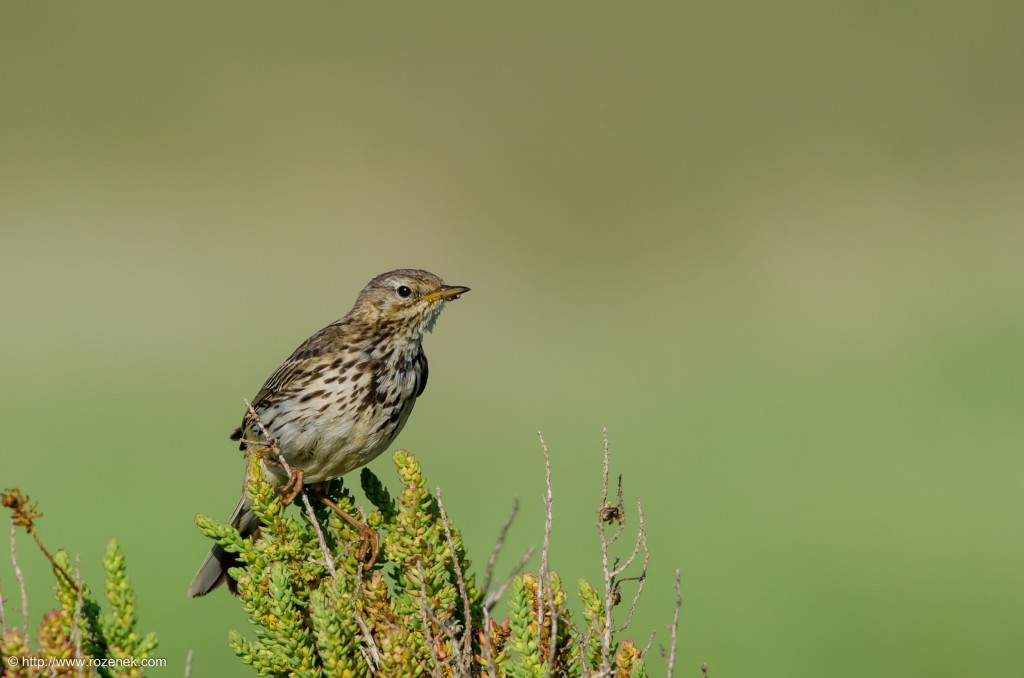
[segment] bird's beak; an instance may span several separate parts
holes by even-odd
[[[439,300],[448,301],[456,299],[463,294],[471,290],[470,288],[462,286],[456,286],[442,285],[439,289],[424,296],[422,300],[430,302]]]

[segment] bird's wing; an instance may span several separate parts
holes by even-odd
[[[429,373],[428,362],[425,354],[421,349],[418,358],[422,365],[422,369],[419,376],[419,381],[415,396],[418,398],[425,390],[427,383]]]
[[[330,339],[329,332],[333,326],[329,326],[312,336],[296,349],[291,356],[274,371],[251,402],[252,409],[259,413],[262,406],[276,397],[287,392],[297,376],[310,374],[310,366],[321,359],[324,354],[333,350],[333,345]],[[252,413],[246,412],[240,425],[230,436],[232,440],[241,440],[247,427],[252,421]]]
[[[284,363],[271,375],[251,402],[252,409],[259,413],[262,405],[270,401],[276,396],[287,391],[289,386],[294,380],[296,376],[304,372],[303,367],[309,363],[311,359],[294,360],[290,359]],[[244,416],[241,423],[230,436],[232,440],[241,440],[245,435],[246,428],[254,422],[251,412],[247,411]],[[246,445],[242,444],[239,449],[244,449]]]

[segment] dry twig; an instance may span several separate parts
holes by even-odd
[[[363,564],[361,561],[358,566],[354,593],[352,603],[355,621],[359,627],[368,648],[369,648],[371,656],[367,656],[363,648],[359,648],[364,654],[371,673],[372,674],[379,670],[381,663],[379,650],[365,621],[359,608],[358,602],[362,592],[363,570]]]
[[[462,651],[458,662],[461,669],[468,675],[472,668],[473,655],[472,648],[472,626],[471,605],[464,576],[452,535],[449,521],[442,500],[442,494],[439,486],[436,490],[436,499],[446,536],[460,594],[463,603],[464,625],[462,636]]]
[[[526,551],[519,561],[510,572],[506,579],[493,594],[489,595],[484,607],[488,610],[492,609],[502,598],[512,583],[515,577],[519,575],[536,550],[534,546],[530,546]]]
[[[558,622],[552,583],[550,565],[550,542],[553,518],[553,500],[550,457],[548,449],[542,433],[538,431],[538,436],[542,449],[545,462],[545,476],[546,492],[544,501],[545,509],[545,524],[539,576],[537,580],[538,592],[538,635],[543,627],[545,601],[547,604],[551,621],[546,669],[549,675],[553,670],[557,645],[557,630]]]
[[[649,550],[647,546],[644,518],[641,501],[637,499],[638,525],[637,541],[631,554],[622,565],[613,570],[613,578],[624,572],[633,562],[642,547],[644,555],[641,567],[641,573],[638,577],[627,579],[617,579],[615,585],[615,593],[618,594],[621,581],[637,580],[638,584],[629,608],[625,622],[620,626],[614,628],[615,633],[625,630],[631,622],[646,580],[646,574],[649,557]]]
[[[446,630],[437,618],[429,608],[428,602],[428,598],[425,586],[425,575],[422,565],[422,561],[417,561],[421,594],[420,603],[420,610],[422,619],[423,629],[432,659],[438,660],[437,645],[431,629],[431,621],[428,616],[432,618],[438,625],[441,630]],[[431,675],[438,678],[442,678],[443,674],[436,666],[436,661],[430,664]],[[454,636],[452,636],[453,646],[455,645]]]
[[[491,642],[492,638],[492,629],[490,612],[504,594],[513,578],[520,572],[534,552],[532,546],[520,561],[506,581],[500,586],[498,591],[492,593],[490,589],[493,579],[494,571],[499,555],[504,545],[509,531],[519,508],[518,498],[514,498],[512,508],[501,528],[486,565],[484,582],[482,589],[485,595],[483,607],[483,630],[481,642],[481,651],[489,678],[497,678],[495,661]]]
[[[484,629],[481,635],[481,653],[487,672],[488,678],[497,678],[496,668],[491,642],[491,628],[492,622],[489,611],[486,607],[483,610],[483,625]]]
[[[602,570],[604,581],[604,626],[601,638],[601,672],[608,673],[612,671],[612,635],[623,631],[632,620],[644,586],[649,558],[644,518],[641,501],[637,500],[638,519],[637,534],[633,549],[623,562],[617,558],[609,565],[609,551],[623,533],[625,524],[625,517],[622,476],[618,476],[616,505],[609,502],[610,459],[607,427],[603,432],[602,492],[597,521],[600,537]],[[618,627],[613,624],[612,616],[613,608],[621,602],[621,582],[634,580],[639,583],[634,594],[624,623]],[[625,579],[619,578],[635,562],[642,550],[643,554],[640,575]],[[610,538],[606,531],[610,523],[616,523],[617,527]],[[584,642],[590,642],[589,634]]]
[[[500,552],[507,537],[508,532],[514,519],[518,512],[519,504],[518,498],[514,498],[512,509],[499,532],[499,535],[492,550],[486,565],[485,576],[483,584],[483,591],[488,592],[492,582],[494,569]]]
[[[5,608],[6,599],[3,594],[2,588],[0,588],[0,636],[6,635],[8,629]]]
[[[12,517],[10,531],[10,550],[12,563],[21,595],[22,603],[22,611],[23,633],[27,646],[31,641],[29,632],[28,609],[28,599],[24,576],[17,559],[16,552],[16,522]]]
[[[602,571],[604,579],[604,627],[601,639],[601,671],[607,674],[611,672],[612,609],[614,605],[614,582],[609,564],[609,546],[615,542],[623,530],[623,521],[621,499],[621,481],[620,485],[620,505],[613,507],[608,503],[609,462],[608,431],[606,427],[603,431],[603,463],[602,492],[598,523],[601,546]],[[612,520],[618,523],[618,529],[610,539],[606,536],[605,525]]]
[[[84,602],[83,587],[80,572],[80,554],[76,554],[75,570],[76,592],[75,610],[74,614],[72,630],[72,637],[75,649],[75,658],[83,658],[82,641],[82,631],[81,627]],[[76,675],[80,678],[84,677],[84,667],[81,663],[76,666]]]
[[[676,655],[678,622],[682,603],[680,570],[675,570],[675,587],[676,597],[673,618],[670,630],[670,648],[667,663],[667,678],[672,678],[674,670],[674,666]],[[702,667],[702,674],[706,678],[707,674],[707,663],[705,662]],[[664,657],[664,651],[662,653]]]

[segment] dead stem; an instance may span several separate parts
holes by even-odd
[[[557,630],[558,622],[553,590],[553,585],[550,567],[550,544],[553,516],[552,506],[553,502],[550,455],[542,433],[538,431],[538,437],[542,448],[545,464],[545,480],[546,492],[544,500],[545,510],[545,525],[538,583],[538,634],[543,627],[544,613],[544,605],[547,604],[551,625],[549,632],[548,655],[545,663],[547,672],[549,676],[553,670],[557,645]]]
[[[10,532],[10,548],[11,558],[16,579],[21,594],[22,604],[22,617],[23,633],[27,647],[31,641],[29,628],[28,599],[24,576],[17,559],[16,552],[16,523],[12,517]]]
[[[366,657],[368,666],[372,675],[379,670],[381,664],[380,653],[359,608],[358,602],[362,593],[363,571],[363,563],[359,562],[357,569],[357,574],[354,593],[352,602],[355,620],[371,653],[371,657]],[[364,657],[366,656],[363,648],[359,648],[364,652]]]
[[[519,506],[518,498],[514,498],[512,510],[506,519],[500,531],[489,558],[487,562],[482,590],[485,592],[489,591],[492,582],[494,569],[500,552],[504,545],[509,530],[514,519],[517,514]]]
[[[83,588],[81,579],[80,568],[80,553],[76,557],[75,568],[76,594],[75,609],[72,630],[72,634],[75,650],[75,657],[79,659],[83,658],[82,639],[82,631],[81,627],[84,602]],[[81,664],[76,664],[76,674],[78,678],[83,678],[84,674],[84,666]]]
[[[436,490],[436,499],[449,548],[460,594],[463,603],[464,625],[462,637],[462,652],[459,663],[460,667],[468,675],[472,667],[472,626],[471,605],[463,572],[456,547],[453,539],[449,521],[442,500],[441,490],[439,486]]]
[[[612,569],[609,565],[609,545],[617,539],[623,528],[621,519],[617,521],[619,525],[618,529],[609,541],[605,531],[606,522],[605,517],[609,511],[608,496],[609,474],[609,457],[608,432],[606,427],[603,431],[603,466],[601,502],[599,508],[599,515],[598,526],[600,535],[602,570],[604,582],[604,628],[600,639],[601,643],[601,663],[600,668],[603,674],[607,674],[611,672],[612,609],[614,605],[614,583],[612,573]],[[618,515],[621,517],[621,508]]]
[[[676,656],[677,642],[677,631],[682,601],[681,592],[681,583],[680,572],[677,568],[675,571],[675,587],[676,597],[673,618],[670,630],[670,648],[667,663],[667,678],[672,678],[674,671],[674,665]],[[702,673],[705,678],[707,677],[707,663],[702,664]]]
[[[420,601],[420,609],[424,633],[432,660],[430,667],[431,675],[436,678],[441,678],[444,676],[436,666],[437,654],[437,644],[431,630],[431,619],[428,619],[428,614],[432,619],[439,622],[429,609],[428,602],[428,598],[425,586],[425,576],[422,565],[422,561],[417,561],[421,594]],[[453,645],[455,645],[453,636]]]

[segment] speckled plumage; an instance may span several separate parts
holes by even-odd
[[[469,288],[445,285],[439,277],[424,270],[400,269],[375,277],[362,291],[348,314],[308,338],[267,380],[251,403],[267,433],[274,439],[289,466],[304,471],[306,484],[330,480],[368,463],[386,449],[402,429],[427,382],[428,364],[422,348],[423,335],[431,330],[445,303],[464,293]],[[226,569],[234,565],[232,556],[215,546],[188,589],[191,596],[204,595],[226,579]],[[244,495],[230,521],[245,537],[259,527]],[[249,413],[231,436],[245,449],[248,441],[263,440],[264,435]],[[284,485],[289,477],[278,464],[263,464],[268,478],[273,484]]]

